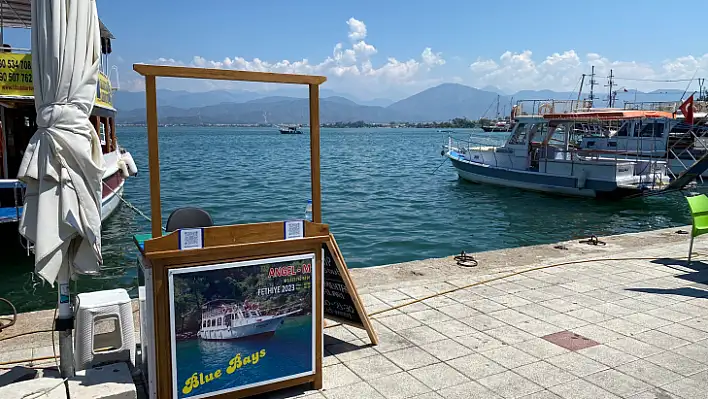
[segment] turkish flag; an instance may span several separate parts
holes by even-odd
[[[684,116],[686,124],[693,124],[693,104],[694,98],[693,93],[679,108]]]

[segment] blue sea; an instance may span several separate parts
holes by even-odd
[[[456,254],[555,242],[577,238],[643,231],[690,223],[685,200],[678,194],[619,202],[557,197],[513,189],[473,184],[460,180],[451,165],[439,155],[448,135],[432,129],[321,129],[321,176],[324,220],[335,235],[350,268],[367,267]],[[199,206],[209,211],[218,225],[304,218],[306,202],[310,199],[309,134],[283,135],[273,128],[199,127],[162,127],[160,131],[160,167],[161,171],[163,224],[171,211],[180,206]],[[104,274],[96,278],[80,278],[73,290],[84,291],[120,287],[128,287],[135,296],[136,250],[131,240],[133,233],[150,231],[149,223],[124,205],[103,227]],[[22,311],[50,308],[56,303],[56,290],[31,278],[32,261],[23,254],[5,255],[0,272],[0,292]],[[119,128],[119,142],[131,152],[140,170],[139,175],[126,183],[125,198],[148,215],[150,211],[146,129],[138,127]],[[488,133],[472,129],[455,131],[456,137],[471,137],[486,144],[501,144],[506,138],[506,133]]]
[[[283,377],[312,372],[314,368],[312,316],[288,317],[273,335],[247,337],[239,340],[207,341],[196,338],[184,341],[178,341],[176,345],[176,361],[178,397],[185,398],[212,393],[223,390],[231,390],[252,384],[258,384]],[[205,379],[208,374],[220,376],[192,390],[187,395],[182,391],[186,383],[196,373],[202,373]],[[229,369],[229,365],[238,364],[230,361],[239,354],[242,366],[236,369]],[[256,363],[243,364],[243,359],[255,353]],[[214,374],[219,370],[220,374]]]

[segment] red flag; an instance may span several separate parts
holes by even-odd
[[[693,102],[694,98],[693,93],[679,108],[684,116],[686,124],[693,124]]]

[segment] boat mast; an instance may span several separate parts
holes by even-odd
[[[499,110],[500,100],[500,96],[499,94],[497,98],[496,113],[496,119],[498,122],[499,118]]]
[[[609,93],[608,104],[609,108],[613,108],[614,101],[613,88],[614,83],[613,78],[613,71],[611,68],[610,73],[608,77],[608,83],[609,84],[605,85],[609,87]]]
[[[584,79],[585,81],[586,74],[582,74],[582,76],[579,90],[577,100],[577,105],[579,105],[584,84]]]
[[[590,108],[593,108],[595,96],[594,95],[594,85],[598,83],[593,79],[595,78],[595,74],[594,69],[595,71],[594,64],[591,68],[590,83],[590,93],[588,98],[590,102]]]

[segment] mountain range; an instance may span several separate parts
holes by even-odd
[[[524,90],[511,95],[504,95],[492,90],[482,90],[460,84],[446,83],[425,90],[406,98],[396,101],[381,98],[367,101],[360,100],[344,94],[325,89],[321,90],[320,109],[320,123],[365,121],[374,123],[403,122],[445,121],[458,118],[478,119],[482,117],[495,117],[498,111],[502,116],[507,116],[512,104],[519,100],[538,99],[577,99],[577,93],[544,90],[538,91]],[[309,122],[308,100],[305,93],[290,91],[275,91],[266,94],[248,91],[232,91],[218,90],[198,93],[183,91],[158,90],[158,118],[160,123],[183,124],[221,124],[294,123],[305,124]],[[120,112],[118,122],[123,123],[145,123],[145,92],[121,92],[114,94],[114,104]],[[616,105],[621,107],[625,101],[678,101],[684,92],[680,90],[658,90],[648,93],[631,91],[618,93]],[[606,101],[596,100],[595,107],[606,106]]]

